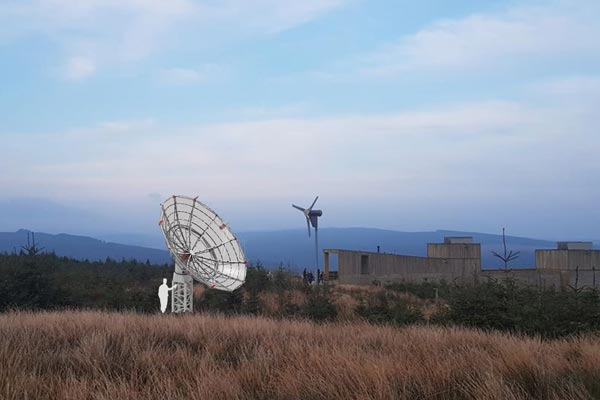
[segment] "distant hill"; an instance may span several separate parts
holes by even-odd
[[[482,264],[484,268],[491,268],[501,266],[502,262],[492,255],[491,250],[502,252],[502,236],[498,235],[469,232],[448,231],[442,230],[427,232],[404,232],[378,229],[362,228],[325,228],[319,230],[319,240],[320,248],[332,248],[361,250],[375,252],[379,244],[381,252],[420,256],[425,256],[427,243],[442,242],[445,236],[473,236],[474,241],[482,244]],[[281,262],[300,268],[314,265],[314,236],[309,239],[306,230],[302,229],[262,232],[241,232],[238,236],[249,259],[253,260],[260,259],[265,265],[272,265]],[[515,268],[533,267],[535,263],[535,249],[556,248],[556,243],[551,241],[507,236],[507,244],[509,249],[521,252],[520,258],[511,264]]]
[[[421,256],[426,256],[426,244],[430,242],[442,242],[445,236],[474,236],[474,241],[482,244],[482,264],[485,269],[501,266],[501,261],[491,255],[491,250],[502,252],[502,235],[441,230],[426,232],[405,232],[366,228],[324,228],[319,230],[319,240],[320,248],[332,248],[376,251],[379,244],[381,252]],[[142,261],[148,259],[154,263],[172,262],[159,231],[155,235],[123,234],[103,237],[106,241],[89,237],[63,234],[55,235],[36,233],[36,238],[40,245],[58,254],[79,259],[102,260],[108,257],[115,259],[136,259]],[[259,260],[266,266],[276,266],[281,263],[294,269],[300,269],[313,266],[315,258],[314,247],[314,237],[309,238],[305,229],[256,232],[242,232],[237,234],[248,259],[254,262]],[[507,236],[508,249],[522,252],[520,258],[511,264],[513,268],[533,267],[535,263],[534,249],[555,248],[556,243],[552,241]],[[11,252],[27,242],[27,231],[21,230],[11,233],[0,233],[0,251]]]
[[[496,234],[443,230],[420,232],[407,232],[360,227],[358,228],[323,228],[319,230],[319,240],[320,248],[332,248],[376,251],[378,244],[382,252],[408,255],[425,256],[427,242],[442,242],[445,236],[474,236],[474,241],[482,244],[482,263],[485,268],[501,267],[503,263],[492,255],[492,251],[502,252],[502,236]],[[276,266],[282,263],[293,268],[300,269],[314,265],[314,236],[309,238],[305,229],[291,229],[291,230],[243,232],[236,233],[239,238],[248,259],[253,261],[260,260],[265,266]],[[535,249],[553,249],[557,244],[553,241],[511,236],[507,236],[508,249],[521,252],[520,258],[511,264],[515,268],[533,267],[535,263]],[[156,235],[123,234],[103,237],[114,241],[164,249],[164,241],[158,232]]]
[[[158,264],[171,263],[171,258],[169,253],[165,250],[107,242],[89,237],[64,234],[59,234],[55,235],[35,232],[35,238],[40,247],[44,247],[46,251],[54,251],[57,255],[66,256],[77,259],[100,260],[105,260],[108,256],[112,259],[119,260],[124,259],[129,260],[134,259],[143,262],[149,259],[151,263]],[[19,251],[23,245],[27,245],[27,230],[20,230],[16,232],[0,233],[0,252],[8,252]]]

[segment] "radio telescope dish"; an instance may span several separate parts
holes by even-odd
[[[244,254],[238,240],[224,221],[210,208],[195,198],[183,196],[172,196],[161,204],[161,218],[159,223],[169,250],[175,261],[175,271],[173,279],[174,288],[173,293],[172,312],[192,311],[192,278],[212,288],[227,291],[232,291],[238,288],[244,283],[246,275],[246,262]]]

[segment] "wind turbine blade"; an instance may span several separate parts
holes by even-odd
[[[293,207],[303,212],[305,211],[305,209],[296,205],[292,204],[292,208]]]
[[[311,235],[311,230],[309,218],[307,218],[307,226],[309,238]]]
[[[308,209],[311,210],[312,210],[312,209],[317,201],[319,197],[320,196],[316,196],[316,197],[311,205]]]

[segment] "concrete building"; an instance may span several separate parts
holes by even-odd
[[[482,269],[481,260],[481,246],[470,237],[446,237],[443,243],[427,243],[427,256],[423,257],[338,249],[324,249],[324,273],[326,280],[330,275],[330,256],[336,254],[338,261],[337,281],[341,284],[354,284],[363,285],[402,282],[444,281],[466,284],[488,279],[497,279],[512,278],[520,282],[541,287],[571,287],[575,288],[588,287],[597,287],[596,271],[600,269],[600,250],[593,250],[591,242],[557,242],[557,249],[549,250],[536,250],[536,266],[528,269]]]
[[[446,238],[444,243],[431,243],[427,245],[427,257],[422,257],[381,253],[336,249],[324,249],[324,273],[327,278],[330,264],[330,254],[336,254],[338,258],[338,281],[342,284],[371,284],[375,281],[383,283],[404,281],[445,280],[452,282],[466,283],[472,281],[481,269],[481,251],[480,244],[472,242],[472,238]]]

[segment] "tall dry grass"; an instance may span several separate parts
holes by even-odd
[[[245,317],[146,315],[92,312],[14,313],[0,315],[0,399],[13,399],[275,399],[586,399],[600,396],[600,341],[592,336],[550,341],[462,329],[418,326],[398,329],[354,322],[323,325],[304,322]]]

